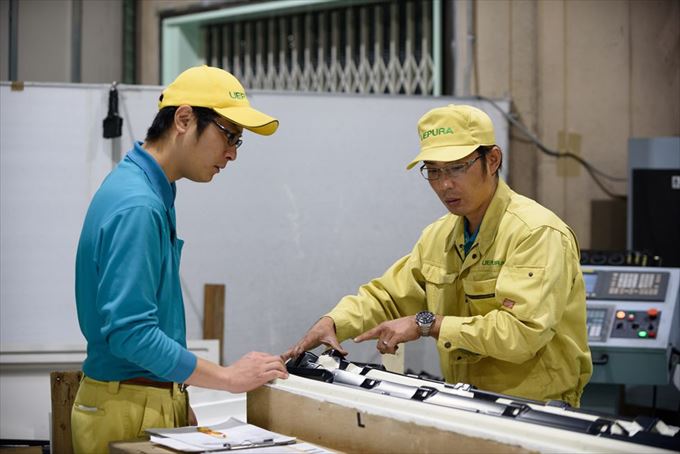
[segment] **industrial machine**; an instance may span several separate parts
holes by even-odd
[[[666,385],[672,383],[680,351],[680,268],[619,267],[607,266],[583,266],[583,274],[586,287],[588,336],[593,362],[593,374],[582,399],[582,407],[618,414],[620,409],[621,386],[626,385]]]
[[[427,423],[437,425],[467,437],[474,437],[481,440],[489,439],[531,451],[552,451],[565,449],[567,439],[570,452],[645,452],[680,451],[680,430],[654,418],[641,417],[630,419],[608,416],[576,409],[561,401],[541,402],[479,390],[467,384],[450,384],[390,372],[366,365],[353,364],[335,352],[330,351],[318,357],[309,351],[286,364],[291,374],[333,385],[324,390],[318,389],[324,400],[336,400],[346,406],[353,406],[362,411],[368,411],[374,398],[374,405],[383,410],[393,408],[395,413],[404,408],[410,413],[409,420],[417,420],[421,414]],[[310,397],[315,392],[312,384],[295,387],[285,381],[281,386],[288,386],[292,392]],[[352,430],[352,435],[360,436],[363,424],[359,424],[359,429]],[[405,406],[397,403],[406,400],[409,404]],[[357,423],[361,421],[361,413],[357,413]],[[321,408],[319,403],[308,408]],[[260,407],[272,407],[271,402]],[[418,444],[427,442],[419,439]],[[294,411],[288,405],[287,411]],[[418,445],[422,450],[426,445]]]
[[[588,336],[595,369],[590,383],[661,385],[670,383],[672,371],[671,366],[680,344],[680,289],[680,269],[662,268],[593,266],[582,268],[586,287]]]

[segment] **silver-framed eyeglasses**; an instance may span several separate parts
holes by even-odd
[[[240,137],[238,133],[233,133],[227,129],[216,120],[213,120],[214,124],[226,135],[228,145],[238,148],[242,145],[243,141],[241,137]]]
[[[461,163],[456,163],[441,167],[434,167],[424,164],[420,167],[420,172],[424,178],[430,181],[436,180],[442,177],[442,175],[447,175],[448,177],[455,178],[465,173],[476,161],[483,156],[479,155],[468,161]]]

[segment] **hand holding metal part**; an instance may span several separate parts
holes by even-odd
[[[306,351],[312,350],[322,344],[337,351],[343,355],[349,354],[341,347],[336,335],[334,321],[330,317],[324,316],[316,322],[298,342],[281,356],[284,362],[290,358],[298,357]]]

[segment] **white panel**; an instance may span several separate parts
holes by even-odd
[[[112,166],[105,143],[101,138],[101,122],[106,110],[106,91],[100,86],[95,89],[70,86],[56,88],[27,85],[24,91],[11,91],[9,86],[0,86],[0,201],[0,316],[1,320],[0,339],[3,345],[14,343],[40,344],[48,342],[73,343],[83,342],[77,323],[73,296],[75,252],[83,218],[92,195]]]

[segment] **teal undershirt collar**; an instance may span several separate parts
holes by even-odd
[[[469,223],[465,217],[464,219],[464,249],[465,257],[469,253],[476,239],[481,226],[481,222],[477,228],[471,235],[469,232]]]

